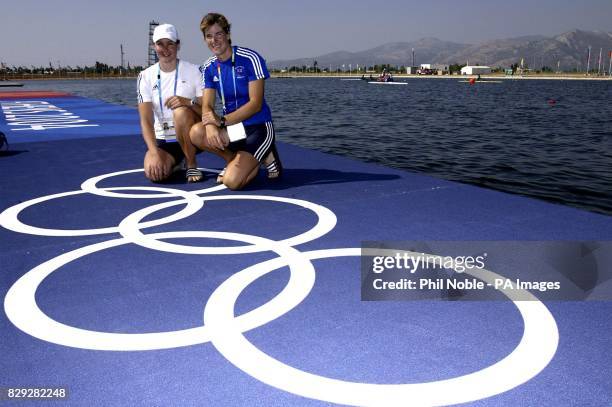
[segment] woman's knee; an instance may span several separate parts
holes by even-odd
[[[192,144],[202,148],[204,147],[204,141],[205,129],[204,125],[200,122],[191,126],[189,133],[189,137],[191,141]]]
[[[194,112],[188,108],[177,108],[173,110],[173,118],[175,125],[175,127],[180,126],[191,125],[195,123],[196,119]]]
[[[233,190],[240,190],[244,185],[245,178],[240,175],[233,172],[228,172],[227,170],[223,177],[223,183],[228,189]]]
[[[259,163],[251,154],[244,152],[239,152],[229,165],[227,167],[223,180],[224,185],[233,190],[238,190],[243,188],[256,176],[259,169]]]

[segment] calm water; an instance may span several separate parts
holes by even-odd
[[[538,80],[508,81],[498,84],[481,84],[471,85],[452,79],[406,79],[407,86],[384,86],[368,84],[364,82],[322,78],[305,79],[271,79],[267,81],[266,96],[272,109],[279,140],[297,145],[408,170],[421,172],[447,179],[529,196],[612,215],[612,81],[572,81]],[[25,89],[54,89],[122,104],[136,106],[135,80],[92,80],[88,81],[64,81],[26,82]]]

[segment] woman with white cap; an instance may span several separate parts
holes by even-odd
[[[214,55],[203,64],[202,121],[192,127],[190,134],[191,142],[200,149],[212,152],[222,157],[226,163],[226,167],[216,180],[231,189],[242,189],[257,175],[260,165],[267,167],[269,179],[278,179],[282,174],[282,167],[275,145],[275,137],[270,108],[264,99],[264,80],[270,76],[265,61],[257,52],[244,47],[232,46],[230,34],[230,25],[225,16],[215,13],[210,13],[203,17],[200,26],[205,42]],[[223,109],[222,116],[215,113],[215,101],[217,92],[220,97]]]
[[[144,160],[145,177],[157,183],[168,178],[176,167],[185,159],[187,182],[195,182],[202,180],[203,176],[196,163],[196,150],[189,140],[189,129],[201,119],[201,108],[199,101],[202,94],[201,85],[201,75],[198,66],[177,58],[180,42],[175,26],[170,24],[161,24],[156,27],[153,34],[153,41],[159,62],[142,71],[138,78],[138,108],[143,137],[148,148]]]

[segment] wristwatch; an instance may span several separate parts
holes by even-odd
[[[219,128],[223,129],[224,128],[226,127],[226,120],[225,116],[222,116],[220,120],[220,123]]]
[[[198,100],[199,102],[199,98],[197,96],[193,98],[192,97],[190,104],[191,102],[191,106],[199,105]]]

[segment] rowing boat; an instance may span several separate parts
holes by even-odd
[[[467,83],[471,83],[476,84],[476,83],[480,84],[481,83],[503,83],[503,81],[484,80],[471,81],[467,80],[466,80],[461,80],[457,82]]]
[[[0,81],[0,87],[22,87],[23,85],[23,83],[14,82]]]
[[[372,84],[389,85],[407,85],[407,83],[405,82],[391,82],[373,81],[368,81],[368,83]]]

